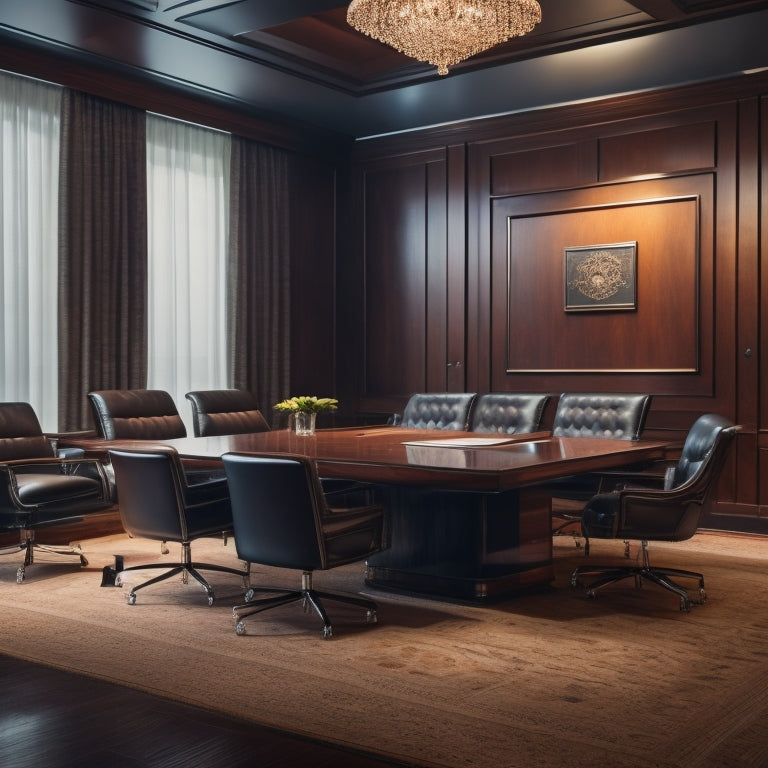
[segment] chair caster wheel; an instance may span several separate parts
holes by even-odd
[[[377,612],[374,610],[368,610],[366,614],[366,623],[370,624],[374,624],[378,622],[377,616]]]
[[[127,596],[126,600],[128,605],[135,605],[136,601],[136,594],[132,592],[127,595]]]
[[[238,621],[235,627],[235,631],[237,635],[244,635],[246,632],[245,626],[243,621]]]
[[[574,590],[575,589],[579,588],[581,585],[581,583],[578,577],[579,576],[574,575],[571,579],[571,586]]]
[[[248,603],[252,601],[254,597],[255,592],[254,589],[250,588],[245,592],[244,601],[246,603]]]
[[[84,555],[80,554],[80,563],[82,567],[86,567],[89,563],[87,559]]]
[[[215,599],[213,594],[209,594],[207,598],[208,606],[212,606],[214,605],[214,601]]]
[[[329,625],[325,626],[324,626],[322,634],[323,638],[327,640],[332,638],[333,634],[332,627]]]
[[[16,581],[18,584],[22,584],[24,582],[25,578],[25,571],[24,567],[19,567],[17,570],[16,577]]]
[[[593,600],[595,600],[597,597],[595,590],[588,590],[586,593],[587,598]]]
[[[704,604],[705,603],[707,599],[707,595],[705,590],[703,587],[699,589],[699,596],[700,604]]]
[[[690,600],[686,598],[681,597],[680,602],[680,611],[686,613],[691,611],[692,604]]]

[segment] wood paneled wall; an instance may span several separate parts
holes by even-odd
[[[768,486],[758,478],[768,470],[767,384],[759,378],[760,360],[768,360],[768,330],[760,310],[761,299],[768,299],[768,282],[759,266],[768,227],[766,135],[766,77],[762,76],[731,83],[659,94],[655,106],[650,95],[529,116],[513,116],[456,128],[452,135],[430,134],[368,142],[354,153],[350,174],[350,238],[339,254],[341,272],[351,271],[340,287],[340,302],[349,314],[336,339],[344,357],[338,380],[346,383],[345,399],[362,415],[398,411],[412,392],[429,390],[478,391],[647,391],[655,395],[646,433],[681,440],[694,419],[703,412],[715,411],[738,421],[743,428],[707,521],[708,526],[768,532]],[[567,311],[565,304],[565,250],[630,243],[636,246],[635,306],[611,310]]]
[[[647,429],[653,434],[680,438],[698,413],[717,410],[744,426],[708,522],[718,527],[768,532],[768,378],[759,374],[768,359],[768,264],[768,75],[757,73],[730,80],[446,126],[348,145],[339,138],[272,124],[239,110],[139,83],[120,72],[101,72],[10,45],[0,53],[0,66],[133,105],[193,120],[298,152],[305,168],[294,181],[293,208],[291,365],[294,390],[336,395],[341,402],[340,422],[382,418],[400,408],[414,391],[650,391],[655,395]],[[567,313],[564,309],[563,249],[619,242],[637,243],[637,307],[613,312]]]

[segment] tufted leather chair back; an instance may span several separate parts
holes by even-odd
[[[630,485],[625,489],[595,496],[586,509],[593,508],[593,513],[584,512],[587,528],[597,537],[651,540],[681,541],[691,537],[697,530],[703,506],[714,488],[723,468],[731,445],[740,427],[721,416],[714,414],[705,414],[698,418],[689,431],[670,486],[663,489],[643,489]],[[603,518],[607,522],[603,531]]]
[[[193,429],[195,436],[238,434],[269,431],[269,426],[257,406],[256,400],[250,392],[236,389],[187,392],[186,397],[191,403],[193,422]]]
[[[470,427],[471,432],[513,434],[533,432],[539,429],[544,409],[549,399],[549,395],[499,392],[500,393],[486,393],[479,396],[473,406]]]
[[[186,437],[186,429],[170,394],[161,390],[135,389],[137,390],[106,390],[89,392],[88,397],[93,409],[98,427],[104,439],[108,440],[123,439],[169,439]]]
[[[412,395],[403,411],[401,426],[422,429],[438,429],[464,431],[468,430],[472,406],[477,396],[476,393],[422,393]]]
[[[52,458],[55,454],[51,444],[42,431],[39,421],[31,405],[23,402],[0,403],[0,461],[35,458]]]
[[[671,481],[671,488],[678,488],[688,482],[698,474],[705,463],[712,460],[713,447],[720,438],[720,433],[724,430],[731,430],[735,432],[733,423],[721,416],[714,414],[704,414],[695,421],[688,433]]]
[[[560,396],[553,424],[552,436],[608,438],[634,440],[638,439],[642,431],[652,398],[650,394],[572,393],[565,393]]]

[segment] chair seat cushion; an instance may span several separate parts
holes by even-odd
[[[69,520],[76,520],[89,513],[105,510],[112,505],[112,501],[103,495],[101,482],[89,477],[48,473],[17,473],[17,494],[20,502],[12,501],[6,496],[0,508],[0,529],[32,529],[60,523]]]
[[[69,475],[45,473],[25,473],[16,475],[18,497],[25,506],[54,505],[58,503],[70,507],[79,500],[96,498],[100,498],[101,492],[101,486],[99,482],[92,478],[75,475]]]

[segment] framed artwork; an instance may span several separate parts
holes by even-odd
[[[566,312],[615,310],[636,310],[636,268],[637,242],[622,243],[576,247],[568,247],[564,249],[564,308]]]

